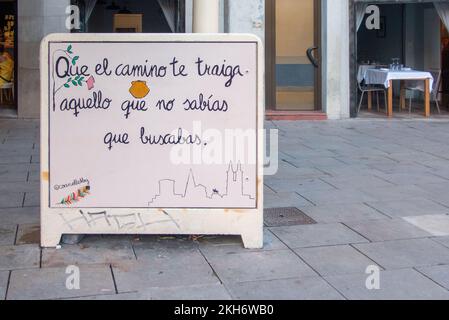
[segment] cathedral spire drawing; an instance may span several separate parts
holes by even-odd
[[[192,207],[192,202],[199,205],[194,205],[193,207],[235,207],[252,208],[256,206],[255,196],[245,192],[245,183],[249,182],[248,178],[245,179],[245,175],[240,162],[236,164],[236,169],[234,169],[234,164],[230,162],[226,171],[223,175],[225,182],[225,188],[223,192],[214,186],[206,186],[198,182],[193,170],[190,169],[184,187],[179,186],[177,181],[170,179],[163,179],[158,182],[158,192],[152,197],[148,203],[148,207]]]

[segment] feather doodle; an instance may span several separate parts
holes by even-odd
[[[69,205],[73,203],[73,202],[77,202],[83,198],[90,193],[90,186],[85,186],[72,193],[66,197],[63,198],[60,202],[60,204],[67,205]]]

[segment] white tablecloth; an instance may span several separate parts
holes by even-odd
[[[422,90],[424,87],[424,80],[429,78],[430,92],[433,87],[433,82],[434,80],[431,73],[427,72],[411,70],[412,71],[394,71],[379,69],[368,69],[365,73],[365,83],[369,85],[383,85],[387,88],[389,88],[390,80],[422,80]],[[410,86],[416,87],[419,83],[415,81],[409,81],[414,84]]]
[[[375,69],[376,67],[376,65],[362,64],[360,66],[359,64],[357,78],[358,83],[361,83],[365,78],[366,71],[370,69]]]

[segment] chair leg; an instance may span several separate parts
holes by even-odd
[[[0,104],[3,104],[3,91],[5,90],[1,89],[0,90]]]
[[[385,112],[388,113],[388,104],[387,97],[387,93],[384,89],[383,93],[384,91],[384,100],[385,108]]]
[[[363,100],[365,92],[363,90],[362,93],[359,104],[358,109],[358,114],[360,111]]]
[[[438,100],[435,100],[435,101],[437,108],[439,114],[441,114],[441,112]]]
[[[379,94],[378,90],[376,93],[377,110],[379,113],[380,110],[379,95]]]
[[[412,99],[410,96],[409,101],[409,115],[411,115],[412,105]]]

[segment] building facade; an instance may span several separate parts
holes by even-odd
[[[9,49],[15,60],[15,97],[12,104],[19,118],[39,118],[39,45],[42,38],[51,33],[88,32],[209,32],[254,33],[264,41],[266,54],[266,114],[273,119],[343,119],[355,116],[359,97],[356,79],[357,67],[363,52],[363,41],[376,33],[373,42],[382,46],[387,42],[403,42],[400,53],[404,63],[412,63],[424,50],[422,41],[429,41],[427,37],[420,38],[403,26],[418,22],[434,36],[436,43],[426,43],[431,46],[435,44],[436,56],[440,56],[441,42],[438,14],[434,12],[425,13],[434,2],[448,3],[444,0],[431,1],[421,0],[408,1],[320,0],[94,0],[0,0],[0,6],[9,10],[15,18],[14,47]],[[366,10],[368,4],[383,6],[380,16],[386,10],[388,14],[385,34],[377,30],[364,32],[364,23],[359,23],[361,10],[363,19],[367,17]],[[80,22],[77,26],[69,17],[73,12],[73,5],[80,9]],[[394,22],[401,17],[401,34],[388,31],[397,29]],[[413,57],[408,51],[410,45],[417,53]],[[77,28],[67,28],[68,18]],[[432,22],[438,26],[438,36],[434,31]],[[410,44],[414,38],[422,40]],[[6,17],[11,15],[0,12]],[[431,59],[424,56],[419,59]]]

